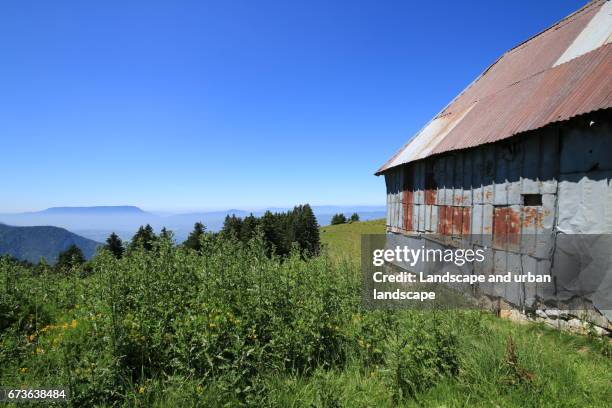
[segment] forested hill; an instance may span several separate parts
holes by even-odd
[[[50,263],[55,263],[59,253],[66,250],[73,244],[80,248],[87,259],[91,258],[95,253],[98,242],[82,237],[62,228],[47,226],[17,227],[0,224],[0,255],[8,254],[20,260],[24,260],[36,263],[43,257]]]

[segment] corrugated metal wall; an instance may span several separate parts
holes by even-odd
[[[447,242],[460,239],[477,246],[487,246],[492,264],[475,266],[499,273],[526,270],[541,273],[549,271],[554,254],[555,233],[579,234],[596,233],[612,233],[612,133],[609,120],[605,115],[608,111],[576,119],[564,124],[551,126],[497,143],[433,157],[393,169],[385,173],[387,188],[387,231],[417,238],[423,234],[438,234],[437,238]],[[513,293],[497,294],[518,305],[529,304],[536,294],[543,296],[535,287],[522,287]]]

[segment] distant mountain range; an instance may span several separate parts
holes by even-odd
[[[137,215],[148,214],[144,211],[136,206],[92,206],[90,207],[52,207],[41,211],[24,213],[25,214],[39,214],[62,215],[117,215],[128,214]]]
[[[43,257],[51,264],[55,263],[60,252],[68,249],[71,245],[75,245],[80,248],[87,259],[91,258],[95,254],[97,246],[101,244],[73,233],[65,229],[52,226],[36,226],[22,227],[0,224],[0,255],[7,254],[21,260],[25,260],[36,263]]]
[[[233,209],[218,211],[208,211],[179,214],[161,215],[145,211],[137,207],[125,205],[125,206],[64,207],[53,207],[41,211],[7,214],[0,214],[0,223],[18,226],[34,226],[47,225],[65,228],[84,237],[103,243],[111,232],[116,232],[123,240],[129,240],[140,225],[149,224],[157,230],[165,227],[173,231],[178,242],[183,241],[192,229],[195,222],[203,222],[209,231],[217,231],[221,229],[225,216],[233,214],[242,218],[252,213],[257,216],[263,215],[265,211],[279,212],[286,211],[291,208],[279,207],[249,211],[245,210]],[[356,211],[362,220],[385,217],[385,206],[312,206],[313,210],[320,225],[328,225],[334,213],[343,213],[348,216]]]

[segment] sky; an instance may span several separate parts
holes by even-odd
[[[183,211],[237,208],[250,209],[308,203],[315,205],[385,205],[384,178],[372,175],[385,161],[503,52],[581,7],[586,1],[435,1],[201,1],[8,1],[0,2],[0,136],[0,212],[32,211],[54,206],[133,205],[153,211]]]

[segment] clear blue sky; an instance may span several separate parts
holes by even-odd
[[[0,171],[2,175],[0,211],[23,211],[63,205],[137,205],[149,210],[181,210],[285,206],[303,202],[315,204],[385,204],[384,179],[373,176],[375,170],[473,79],[507,49],[579,8],[585,1],[351,1],[95,1],[40,1],[4,1],[0,3]]]

